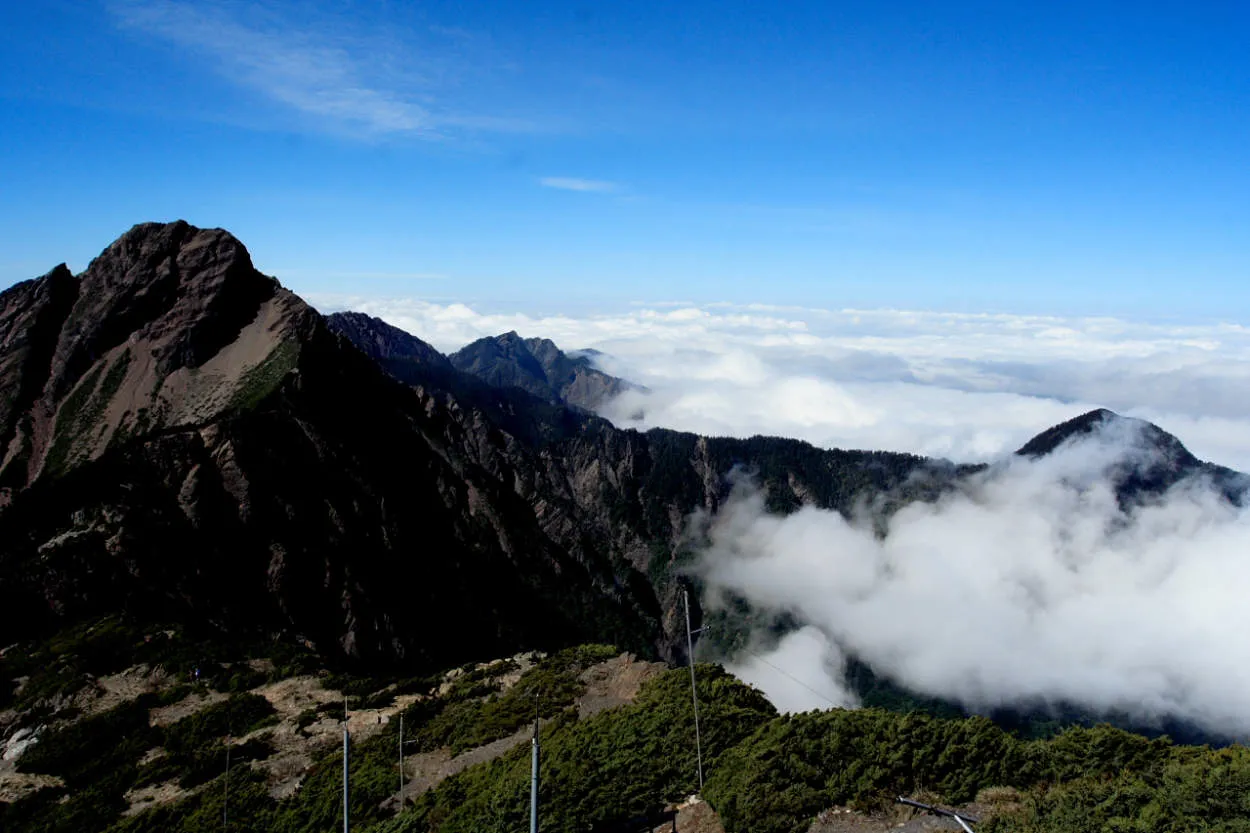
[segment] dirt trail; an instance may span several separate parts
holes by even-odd
[[[134,816],[157,805],[173,803],[191,794],[191,791],[182,790],[175,780],[163,783],[152,785],[135,790],[128,791],[125,796],[130,805],[123,812],[124,817]]]
[[[54,787],[63,785],[63,781],[59,778],[45,775],[22,773],[15,771],[15,761],[0,761],[0,803],[11,803],[25,797],[46,787]]]
[[[204,692],[193,692],[179,701],[170,705],[154,708],[149,711],[149,725],[154,726],[168,726],[209,706],[227,699],[227,695],[216,691],[208,690]]]

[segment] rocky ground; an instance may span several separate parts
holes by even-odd
[[[266,759],[253,764],[267,775],[270,794],[279,799],[296,793],[317,756],[341,741],[342,721],[324,714],[308,723],[307,712],[343,700],[343,692],[326,686],[323,677],[304,674],[255,687],[248,692],[265,698],[277,712],[277,723],[230,741],[238,746],[264,733],[275,751]],[[54,712],[72,715],[74,721],[99,713],[145,694],[169,690],[178,682],[161,670],[142,665],[100,678],[64,702],[53,704]],[[581,676],[588,688],[575,704],[581,718],[633,701],[642,683],[664,670],[664,664],[641,661],[628,653],[588,668]],[[412,756],[405,761],[405,799],[409,801],[471,765],[496,758],[531,737],[527,727],[510,736],[455,755],[445,748]],[[17,772],[16,761],[26,749],[38,741],[40,727],[10,733],[5,729],[17,720],[14,713],[0,714],[0,737],[9,736],[0,747],[0,801],[12,801],[45,787],[60,785],[57,778]],[[354,741],[360,742],[383,730],[402,711],[422,695],[395,695],[386,706],[349,711],[348,725]],[[150,725],[168,726],[227,698],[227,694],[205,689],[191,692],[176,702],[149,710]],[[129,816],[158,805],[179,801],[194,791],[181,789],[175,780],[134,789],[126,795]],[[500,691],[507,691],[534,663],[534,655],[524,654],[507,660],[513,669],[496,677]],[[438,691],[445,692],[465,670],[457,669],[446,676]],[[148,751],[143,763],[157,759],[166,753],[159,747]],[[398,795],[387,803],[394,806]]]
[[[668,809],[677,813],[672,820],[654,828],[651,833],[724,833],[724,829],[719,817],[709,804],[696,797],[692,797],[686,801]]]

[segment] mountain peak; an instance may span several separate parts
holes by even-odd
[[[1103,408],[1097,408],[1045,430],[1031,439],[1014,453],[1021,456],[1039,457],[1050,453],[1073,437],[1088,435],[1100,429],[1105,425],[1115,420],[1128,419],[1110,410]]]
[[[1175,436],[1147,421],[1131,417],[1126,417],[1105,408],[1097,408],[1050,428],[1034,437],[1017,451],[1017,455],[1037,458],[1049,454],[1065,443],[1075,438],[1106,432],[1110,430],[1121,430],[1134,432],[1133,445],[1150,452],[1161,460],[1178,469],[1188,469],[1198,465],[1199,461]]]
[[[250,255],[242,243],[229,232],[219,228],[201,229],[181,220],[168,223],[149,222],[135,225],[102,252],[89,266],[85,274],[101,275],[113,285],[131,283],[145,284],[166,276],[170,270],[180,267],[197,275],[206,268],[216,265],[239,274],[252,271]]]
[[[566,404],[593,411],[606,400],[629,387],[629,383],[595,369],[590,360],[583,356],[571,357],[550,340],[543,338],[522,339],[515,330],[498,336],[479,339],[451,355],[449,360],[458,370],[471,374],[496,387],[518,387],[551,402]]]
[[[1239,502],[1245,490],[1245,480],[1235,472],[1200,460],[1191,453],[1178,438],[1148,421],[1124,416],[1100,407],[1043,431],[1019,449],[1017,455],[1037,459],[1052,454],[1065,444],[1084,437],[1097,437],[1123,447],[1115,463],[1107,472],[1123,505],[1137,503],[1141,498],[1159,495],[1186,478],[1196,475],[1207,475],[1231,501]]]
[[[0,483],[21,486],[45,473],[61,473],[104,452],[112,442],[154,429],[202,422],[237,404],[243,387],[256,394],[272,389],[247,376],[293,334],[293,329],[311,311],[274,280],[257,272],[244,245],[223,229],[200,229],[182,221],[135,225],[105,249],[76,277],[62,264],[44,276],[0,293],[0,385],[19,391],[13,406],[0,411]],[[290,359],[294,349],[289,344],[282,356]]]

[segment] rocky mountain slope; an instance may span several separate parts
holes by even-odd
[[[472,375],[495,387],[517,387],[548,401],[569,405],[593,412],[604,402],[630,387],[628,382],[600,371],[592,364],[593,353],[566,354],[547,338],[523,339],[514,331],[497,336],[480,339],[466,346],[449,357],[450,361],[458,370]]]
[[[330,329],[342,335],[364,353],[398,379],[417,378],[436,381],[443,386],[455,385],[459,374],[447,357],[420,339],[378,318],[357,312],[338,312],[326,316],[325,320]]]
[[[809,501],[848,508],[857,495],[898,486],[924,461],[904,455],[825,451],[786,439],[710,440],[682,433],[618,431],[602,419],[456,373],[410,342],[373,347],[407,385],[387,374],[298,298],[254,269],[244,246],[227,233],[175,223],[138,225],[106,250],[78,277],[62,268],[0,294],[1,437],[0,629],[17,636],[48,632],[67,623],[119,609],[152,617],[196,617],[225,629],[300,636],[324,650],[371,661],[440,664],[516,649],[595,638],[672,658],[680,650],[673,569],[681,562],[685,517],[697,507],[714,508],[728,491],[727,475],[738,466],[756,471],[779,509]]]

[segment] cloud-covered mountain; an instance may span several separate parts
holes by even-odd
[[[1102,718],[1199,738],[1243,737],[1250,732],[1249,652],[1240,635],[1250,623],[1241,596],[1249,583],[1250,513],[1245,507],[1246,476],[1196,459],[1177,438],[1148,423],[1098,409],[1044,432],[1009,457],[956,478],[938,500],[907,503],[891,513],[836,513],[809,506],[787,516],[768,510],[763,495],[747,480],[702,528],[699,573],[708,584],[712,619],[722,623],[721,641],[739,674],[771,692],[780,707],[798,710],[835,704],[898,702],[944,704],[1016,720]],[[776,669],[800,669],[799,680]]]

